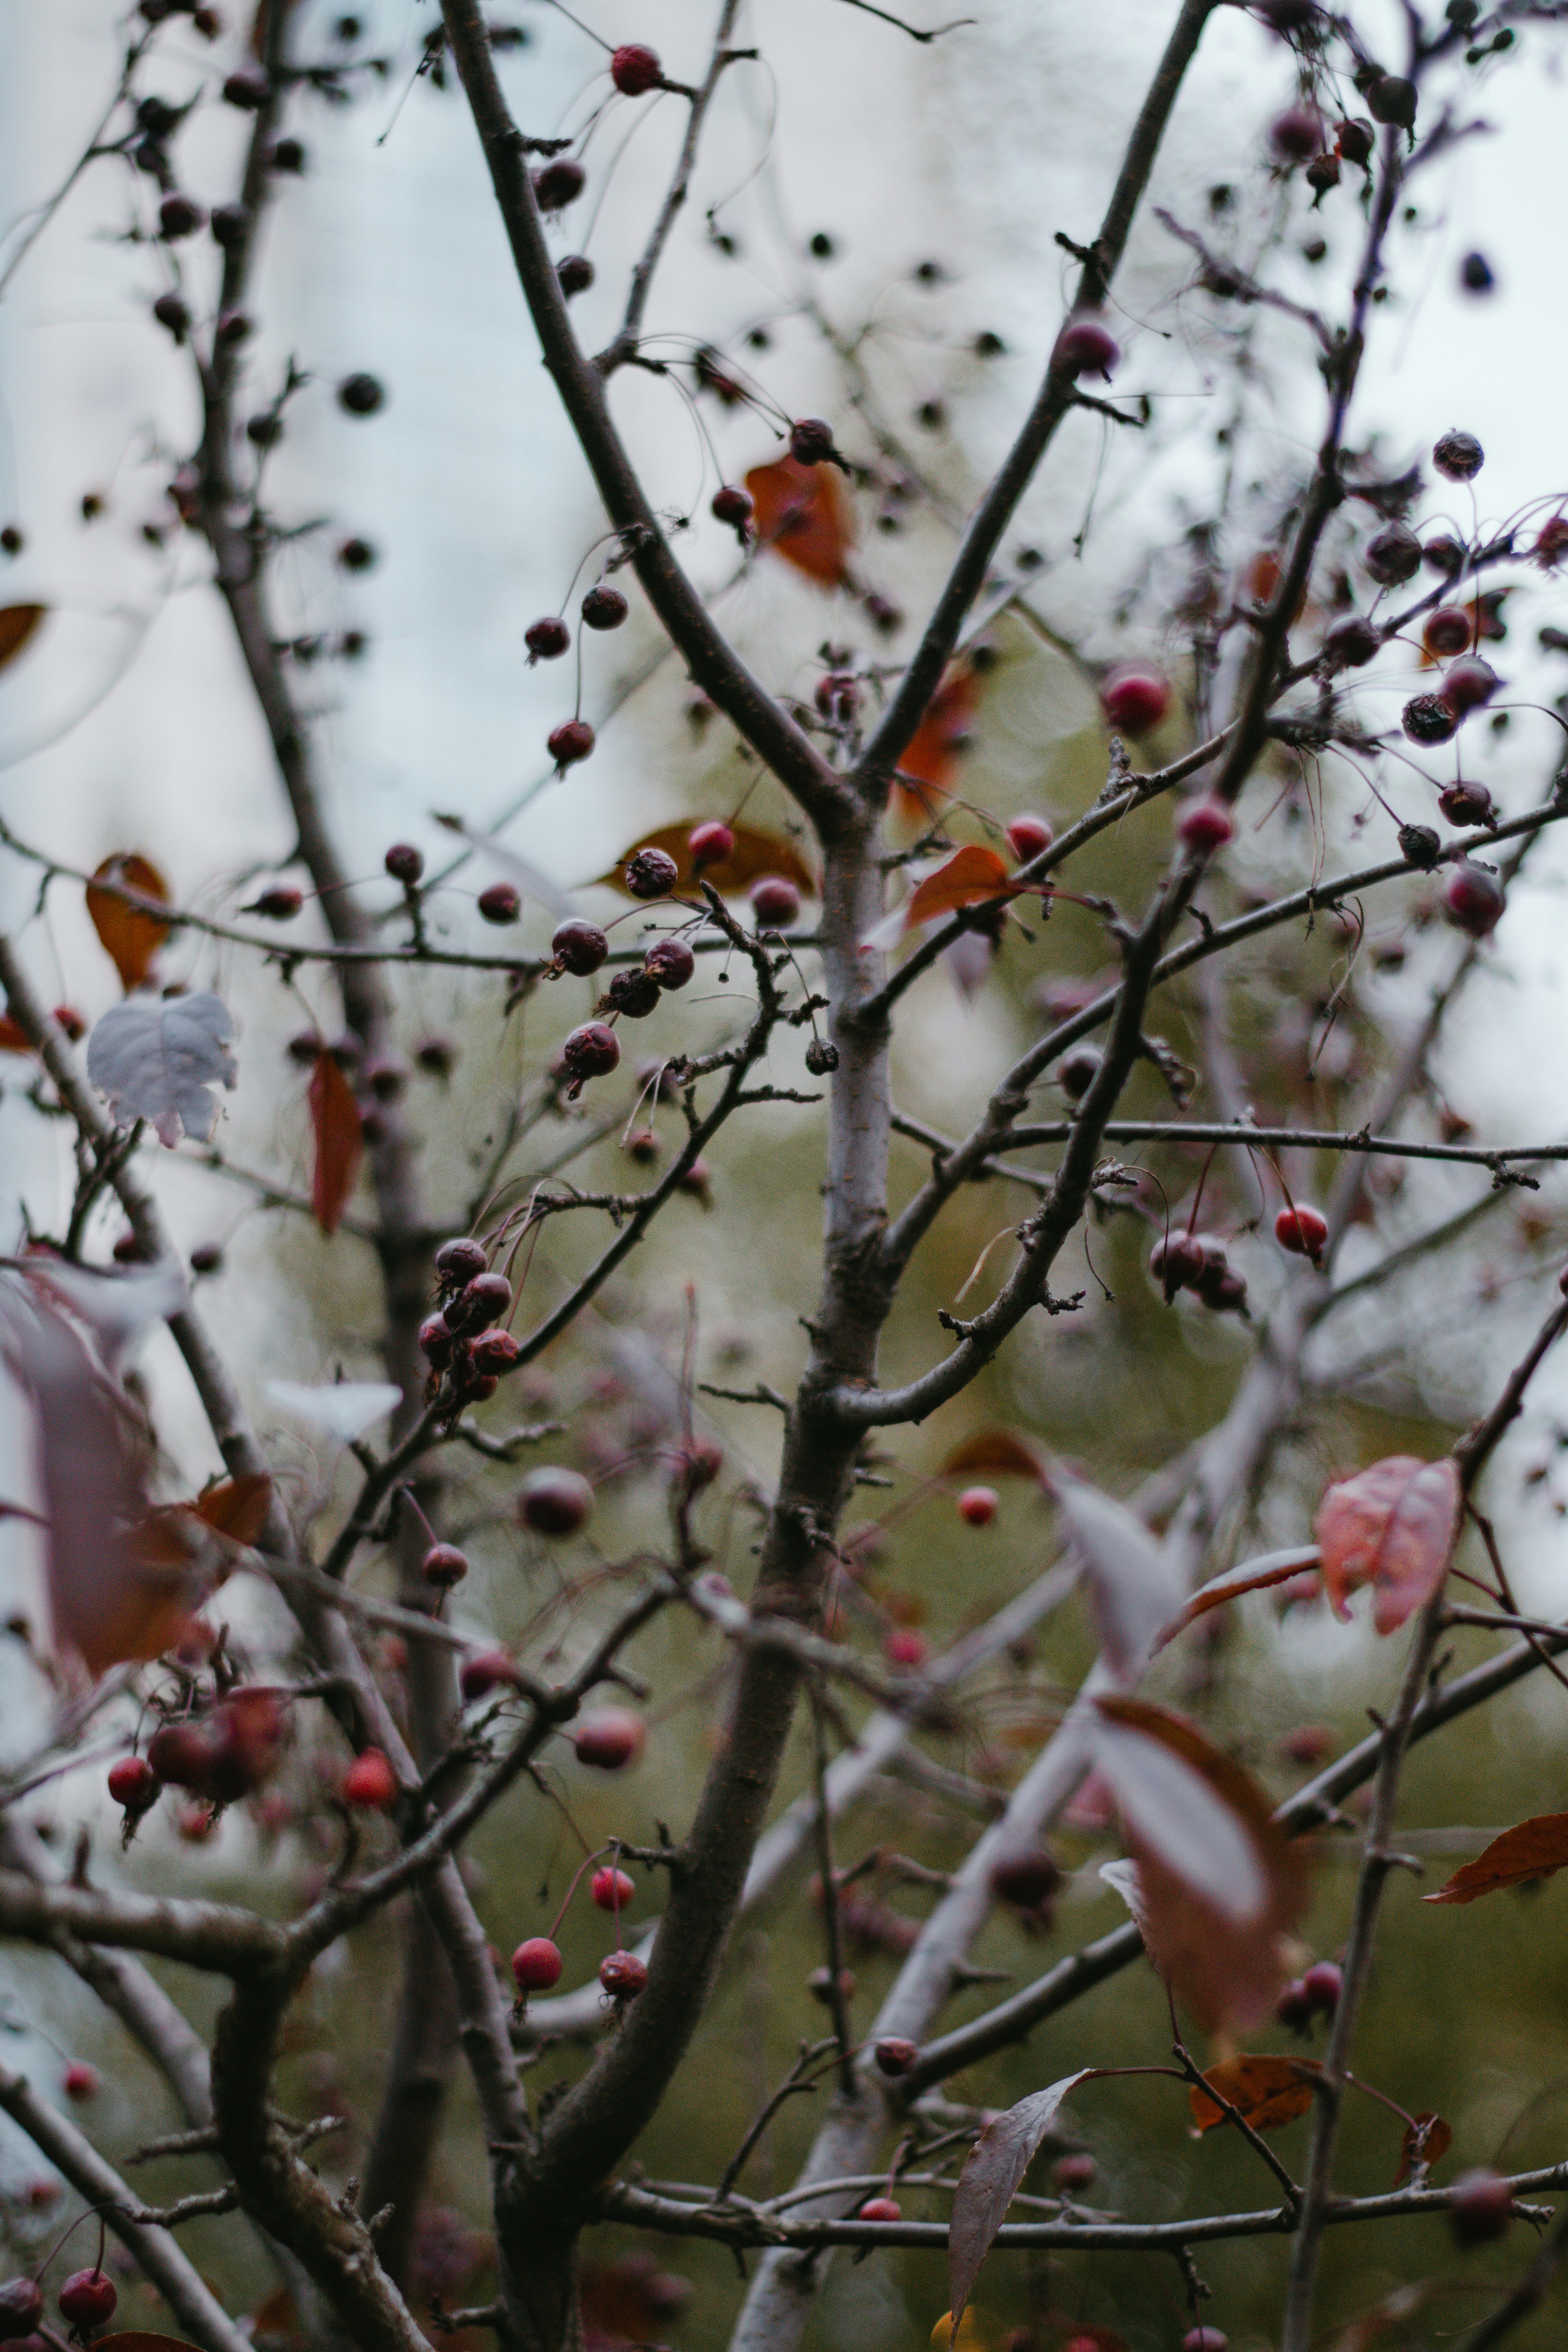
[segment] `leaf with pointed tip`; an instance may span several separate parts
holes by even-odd
[[[86,887],[86,908],[100,940],[114,962],[126,992],[141,987],[148,977],[158,950],[169,935],[170,924],[118,894],[120,889],[132,890],[154,901],[167,901],[169,888],[162,874],[149,860],[136,853],[112,855],[100,865]],[[118,886],[116,889],[100,887],[105,882]]]
[[[1406,2126],[1403,2135],[1400,2163],[1393,2186],[1398,2189],[1409,2179],[1417,2165],[1428,2168],[1441,2159],[1452,2144],[1452,2130],[1443,2117],[1432,2111],[1425,2111],[1416,2115]]]
[[[1045,1457],[1031,1439],[1005,1426],[983,1430],[956,1446],[942,1461],[938,1475],[945,1478],[986,1471],[994,1475],[1018,1475],[1044,1485],[1046,1477]]]
[[[818,886],[797,849],[785,836],[742,824],[731,824],[735,846],[725,858],[703,865],[700,877],[725,897],[741,895],[763,876],[780,876],[792,882],[803,896],[815,897]],[[673,859],[679,871],[674,889],[690,895],[698,880],[689,845],[690,833],[702,819],[688,818],[639,835],[613,868],[594,879],[628,897],[624,877],[625,865],[638,848],[658,848]]]
[[[990,2116],[965,2160],[953,2195],[949,2231],[950,2305],[954,2323],[960,2322],[977,2274],[1033,2158],[1054,2126],[1058,2112],[1069,2094],[1084,2081],[1099,2077],[1103,2069],[1082,2070],[1026,2097],[1005,2112]]]
[[[853,510],[836,469],[826,464],[806,467],[788,455],[772,463],[751,469],[745,477],[745,487],[753,500],[753,524],[759,546],[772,551],[796,570],[825,587],[849,585],[848,554],[854,540]]]
[[[1060,1468],[1052,1468],[1044,1480],[1087,1571],[1091,1605],[1107,1664],[1121,1683],[1136,1683],[1159,1636],[1181,1606],[1184,1595],[1181,1579],[1164,1549],[1133,1514],[1089,1483]]]
[[[1154,1652],[1163,1647],[1200,1616],[1247,1593],[1273,1587],[1317,1567],[1320,1559],[1317,1546],[1309,1546],[1271,1552],[1238,1565],[1215,1578],[1194,1591],[1178,1614],[1160,1633],[1152,1645]]]
[[[1279,2054],[1240,2054],[1207,2070],[1204,2078],[1219,2095],[1219,2099],[1209,2097],[1194,2084],[1188,2093],[1196,2132],[1203,2135],[1231,2121],[1221,2098],[1257,2131],[1278,2128],[1308,2112],[1314,2101],[1313,2078],[1322,2071],[1317,2062]]]
[[[1394,1633],[1435,1594],[1445,1580],[1458,1529],[1462,1491],[1458,1467],[1450,1455],[1431,1460],[1396,1454],[1328,1486],[1313,1525],[1321,1549],[1324,1585],[1337,1615],[1346,1617],[1349,1594],[1369,1582],[1373,1586],[1373,1624],[1380,1635]]]
[[[24,649],[30,641],[49,608],[42,604],[23,603],[0,608],[0,671],[8,666]]]
[[[215,993],[203,992],[172,999],[137,997],[110,1009],[96,1024],[88,1044],[87,1066],[89,1082],[104,1096],[118,1126],[128,1126],[139,1118],[150,1122],[166,1147],[173,1148],[182,1131],[196,1142],[209,1140],[219,1115],[214,1087],[234,1087],[237,1067],[228,1045],[233,1025],[227,1009]]]
[[[321,1229],[329,1238],[335,1233],[354,1186],[363,1149],[362,1116],[353,1087],[331,1052],[319,1051],[307,1092],[315,1147],[312,1174],[311,1206]]]
[[[1006,864],[998,852],[984,844],[965,844],[920,881],[902,909],[905,931],[955,910],[1013,894]]]
[[[302,1419],[324,1428],[345,1442],[353,1441],[402,1402],[402,1391],[389,1382],[340,1382],[316,1386],[276,1380],[268,1382],[268,1394],[276,1402]]]
[[[234,1544],[247,1548],[256,1545],[265,1527],[271,1503],[272,1481],[267,1473],[252,1473],[213,1484],[205,1488],[192,1506],[198,1517],[209,1527]]]
[[[978,699],[978,681],[974,671],[965,664],[954,665],[938,686],[915,732],[899,760],[894,782],[897,803],[905,814],[932,815],[952,786],[962,752],[970,740],[972,720]]]
[[[1468,1904],[1497,1891],[1545,1879],[1568,1864],[1568,1811],[1530,1818],[1499,1834],[1480,1853],[1456,1872],[1444,1886],[1421,1898],[1427,1903],[1456,1906]]]

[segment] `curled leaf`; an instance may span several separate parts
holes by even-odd
[[[362,1116],[353,1087],[330,1051],[318,1052],[308,1090],[308,1101],[315,1145],[311,1195],[312,1209],[322,1232],[330,1237],[335,1233],[354,1185],[363,1149]]]
[[[851,585],[848,554],[854,537],[852,508],[836,470],[826,465],[807,467],[789,456],[750,470],[744,483],[753,501],[753,522],[759,546],[771,550],[801,573],[826,587]]]
[[[199,1517],[215,1531],[235,1544],[248,1548],[258,1541],[265,1527],[271,1504],[272,1479],[265,1473],[254,1473],[216,1483],[205,1488],[192,1506]]]
[[[214,1087],[234,1087],[237,1068],[227,1044],[233,1026],[227,1009],[215,994],[204,992],[173,999],[135,998],[110,1010],[95,1025],[88,1045],[87,1066],[89,1081],[105,1098],[118,1125],[128,1126],[137,1119],[148,1119],[165,1146],[172,1148],[182,1133],[202,1143],[210,1138],[219,1115]]]
[[[48,609],[45,604],[33,603],[24,603],[0,608],[0,669],[4,669],[22,652],[36,632]]]
[[[1317,1568],[1320,1559],[1316,1545],[1271,1552],[1240,1564],[1213,1579],[1194,1592],[1177,1615],[1159,1633],[1152,1648],[1161,1649],[1196,1619],[1246,1593],[1272,1587]]]
[[[740,895],[763,875],[779,875],[794,883],[804,896],[816,897],[818,884],[797,850],[787,837],[742,824],[731,825],[735,845],[726,858],[703,865],[700,875],[724,897]],[[696,875],[689,845],[689,836],[700,819],[688,818],[639,835],[615,866],[595,880],[626,896],[623,866],[637,847],[655,847],[670,856],[679,871],[674,888],[689,895],[695,887]]]
[[[1057,1467],[1045,1479],[1087,1573],[1091,1605],[1107,1664],[1121,1682],[1131,1684],[1140,1676],[1161,1633],[1181,1605],[1184,1588],[1173,1564],[1145,1526],[1123,1506],[1072,1474]]]
[[[127,993],[146,982],[155,956],[169,934],[170,924],[118,894],[121,889],[132,890],[156,901],[167,901],[168,887],[158,868],[136,852],[115,855],[101,862],[85,890],[87,910],[100,940],[115,965]]]
[[[1206,2071],[1204,2079],[1255,2130],[1262,2131],[1279,2127],[1309,2111],[1314,2099],[1313,2078],[1321,2072],[1318,2062],[1284,2055],[1241,2054]],[[1196,2132],[1205,2133],[1231,2121],[1224,2106],[1194,2084],[1188,2091]]]
[[[1447,1574],[1458,1528],[1462,1492],[1457,1465],[1449,1455],[1432,1461],[1396,1454],[1329,1486],[1313,1524],[1321,1550],[1324,1587],[1338,1616],[1346,1617],[1349,1595],[1369,1581],[1374,1589],[1373,1623],[1380,1635],[1394,1632],[1439,1589]]]
[[[1463,1906],[1494,1892],[1545,1879],[1568,1863],[1568,1811],[1532,1817],[1500,1833],[1480,1853],[1456,1872],[1442,1887],[1422,1897],[1426,1903]]]
[[[1415,2115],[1403,2135],[1400,2164],[1393,2186],[1397,2188],[1405,2184],[1417,2165],[1428,2168],[1439,2161],[1452,2145],[1452,2129],[1441,2116],[1430,2110]]]
[[[960,2322],[979,2270],[1033,2158],[1055,2125],[1059,2110],[1068,2095],[1084,2081],[1095,2078],[1102,2070],[1086,2069],[1062,2079],[988,2120],[966,2158],[953,2196],[949,2231],[950,2296],[952,2319]]]
[[[1013,1430],[1001,1427],[984,1430],[957,1445],[942,1461],[938,1475],[944,1477],[966,1475],[985,1470],[994,1475],[1018,1475],[1043,1485],[1046,1467],[1043,1455],[1031,1439]]]

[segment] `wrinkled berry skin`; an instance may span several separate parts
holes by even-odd
[[[488,1257],[482,1244],[468,1237],[456,1237],[441,1244],[435,1255],[434,1265],[442,1288],[452,1290],[463,1287],[488,1271]]]
[[[663,79],[661,61],[654,50],[641,44],[631,43],[621,46],[613,51],[610,66],[611,77],[616,88],[621,94],[630,97],[640,97],[660,87]]]
[[[595,925],[583,919],[570,917],[558,927],[552,939],[552,953],[563,971],[575,976],[585,977],[597,971],[608,958],[609,945],[605,933]]]
[[[919,2053],[917,2044],[904,2037],[885,2037],[874,2045],[873,2056],[879,2071],[889,2078],[897,2078],[910,2073],[918,2060]]]
[[[600,1982],[606,1994],[619,2004],[635,1998],[642,1992],[647,1982],[647,1967],[635,1953],[617,1950],[606,1956],[598,1971]]]
[[[602,1022],[586,1023],[569,1034],[562,1047],[562,1062],[567,1076],[579,1085],[587,1078],[609,1075],[620,1063],[620,1045],[614,1030]]]
[[[1380,649],[1382,639],[1376,626],[1363,615],[1352,614],[1333,625],[1324,635],[1322,655],[1325,665],[1332,671],[1362,667],[1372,660]]]
[[[1457,721],[1453,711],[1443,698],[1435,695],[1424,694],[1413,698],[1405,704],[1402,716],[1403,731],[1414,742],[1429,748],[1450,740],[1457,729]]]
[[[1415,576],[1424,557],[1420,541],[1407,526],[1396,523],[1385,527],[1368,542],[1363,560],[1371,577],[1384,586],[1402,584]]]
[[[672,937],[658,940],[647,950],[645,959],[645,968],[657,981],[661,990],[677,991],[685,987],[693,976],[695,966],[693,951],[685,940]]]
[[[1473,435],[1452,428],[1435,444],[1432,454],[1436,470],[1450,480],[1469,481],[1479,471],[1484,461],[1484,452],[1481,445]]]
[[[679,870],[675,860],[665,852],[653,846],[645,846],[636,851],[624,868],[624,880],[628,892],[637,898],[649,900],[667,896],[674,890],[679,880]]]
[[[799,917],[801,904],[799,892],[792,882],[783,876],[762,876],[753,885],[751,895],[752,910],[760,928],[782,929],[793,924]]]
[[[789,453],[799,465],[811,467],[837,457],[832,425],[822,418],[807,417],[797,420],[792,425],[789,436]]]
[[[640,1019],[648,1016],[658,1005],[662,992],[657,973],[650,970],[627,969],[617,972],[609,983],[605,1001],[613,1010],[625,1018]]]

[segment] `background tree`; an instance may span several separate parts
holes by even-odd
[[[91,858],[18,794],[2,834],[19,921],[0,944],[11,1124],[38,1127],[0,1304],[19,1447],[5,1509],[33,1596],[10,1630],[37,1729],[0,1807],[0,1920],[18,1953],[16,2025],[93,2048],[0,2072],[0,2105],[51,2168],[16,2175],[0,2333],[89,2336],[116,2318],[111,2232],[157,2319],[205,2347],[283,2339],[407,2347],[459,2328],[536,2351],[661,2337],[688,2289],[651,2250],[675,2239],[697,2278],[687,2337],[777,2352],[805,2339],[1062,2345],[1366,2342],[1402,2326],[1547,2341],[1564,2161],[1552,2010],[1510,1955],[1537,2042],[1502,2103],[1476,2003],[1505,1888],[1538,1887],[1568,1856],[1547,1766],[1556,1714],[1522,1712],[1568,1638],[1521,1584],[1495,1489],[1552,1493],[1540,1443],[1493,1463],[1565,1320],[1551,1135],[1479,1132],[1448,1098],[1458,1009],[1500,1021],[1510,938],[1561,814],[1561,715],[1536,699],[1568,531],[1555,488],[1494,514],[1480,441],[1442,415],[1379,436],[1361,395],[1489,74],[1554,6],[1376,17],[1186,0],[1095,166],[999,463],[980,466],[1009,342],[931,262],[848,320],[829,293],[833,235],[787,227],[770,157],[767,32],[731,0],[679,56],[572,25],[592,78],[548,131],[532,110],[533,32],[452,0],[408,51],[367,22],[273,2],[250,23],[142,0],[98,128],[8,247],[5,282],[67,229],[119,235],[128,304],[183,375],[167,417],[127,423],[128,483],[80,493],[84,529],[159,489],[137,534],[155,586],[216,599],[275,763],[287,831],[186,875],[181,808]],[[427,84],[466,104],[480,155],[462,220],[534,335],[603,518],[552,552],[560,609],[512,615],[517,656],[560,687],[538,777],[500,814],[447,777],[425,780],[417,839],[347,838],[324,679],[368,651],[351,598],[382,551],[358,516],[321,517],[286,470],[321,371],[271,330],[268,230],[331,115],[428,104]],[[1264,92],[1237,178],[1151,183],[1212,43]],[[549,799],[589,812],[601,761],[637,724],[666,773],[606,794],[625,834],[595,881],[559,825],[548,865],[502,836]],[[857,4],[829,21],[942,79],[969,25],[922,26]],[[661,265],[689,239],[744,293],[664,324]],[[6,692],[23,690],[61,616],[21,597],[0,615]],[[674,150],[651,203],[628,190],[613,147],[652,114]],[[390,386],[354,365],[331,377],[342,433],[374,429]],[[280,1223],[206,1239],[237,1189]],[[1533,627],[1542,653],[1505,685],[1489,656]],[[46,917],[81,909],[58,989]],[[102,958],[124,996],[85,1019]]]

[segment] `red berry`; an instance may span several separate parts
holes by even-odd
[[[514,1662],[505,1651],[493,1650],[475,1654],[465,1660],[459,1671],[459,1691],[465,1704],[472,1704],[499,1687],[519,1687],[519,1678]]]
[[[584,625],[597,631],[609,631],[619,627],[626,619],[628,613],[627,600],[618,590],[600,583],[589,589],[584,596],[580,609]]]
[[[556,275],[563,295],[569,299],[594,285],[595,273],[593,263],[582,255],[571,255],[563,257],[556,266]]]
[[[1457,825],[1489,825],[1495,823],[1496,814],[1489,792],[1483,786],[1460,782],[1438,793],[1438,807],[1447,823]]]
[[[1069,1101],[1080,1102],[1092,1085],[1101,1066],[1102,1055],[1100,1049],[1090,1045],[1085,1044],[1073,1047],[1058,1066],[1058,1082]]]
[[[1314,110],[1298,106],[1287,110],[1275,118],[1269,127],[1269,143],[1275,154],[1282,163],[1290,163],[1304,162],[1319,153],[1324,145],[1325,131],[1322,121]]]
[[[1303,1980],[1295,1979],[1282,1989],[1276,2001],[1276,2015],[1279,2021],[1293,2032],[1303,2032],[1310,2022],[1315,2007],[1307,1996]]]
[[[626,887],[632,897],[649,901],[670,894],[679,881],[679,870],[674,859],[667,853],[649,845],[637,850],[626,862],[623,872]]]
[[[397,1798],[397,1783],[391,1763],[381,1749],[370,1746],[357,1756],[343,1777],[341,1792],[345,1802],[355,1807],[384,1811],[391,1807]]]
[[[1461,719],[1473,709],[1483,706],[1497,690],[1501,681],[1485,660],[1470,655],[1455,661],[1447,672],[1441,690],[1441,699],[1457,719]]]
[[[0,2284],[0,2341],[15,2341],[34,2334],[44,2313],[44,2296],[36,2281],[29,2277],[17,2277]]]
[[[669,937],[656,942],[647,949],[645,958],[645,968],[657,981],[660,989],[666,991],[684,989],[694,974],[695,960],[692,950],[684,940]]]
[[[58,2292],[57,2302],[61,2315],[71,2326],[86,2330],[102,2326],[112,2315],[118,2304],[118,2293],[111,2280],[99,2269],[79,2271],[67,2278]]]
[[[1182,2352],[1228,2352],[1228,2338],[1223,2331],[1205,2324],[1198,2324],[1189,2330],[1183,2338]]]
[[[1051,2168],[1051,2180],[1058,2188],[1068,2190],[1085,2188],[1091,2184],[1098,2175],[1098,2161],[1087,2151],[1072,2151],[1060,2158]]]
[[[1428,616],[1423,633],[1423,641],[1426,651],[1435,656],[1445,659],[1464,652],[1470,645],[1473,632],[1471,617],[1458,606],[1440,606]]]
[[[524,631],[524,643],[528,650],[531,667],[542,659],[553,659],[564,655],[570,647],[570,633],[565,620],[555,616],[545,616],[535,621]]]
[[[1163,720],[1170,708],[1170,687],[1160,672],[1136,667],[1127,667],[1111,673],[1101,688],[1100,696],[1105,719],[1111,729],[1138,737],[1151,731]]]
[[[266,105],[270,95],[270,80],[260,64],[246,62],[227,77],[223,85],[223,98],[226,103],[242,110],[258,110]]]
[[[442,1311],[448,1328],[454,1332],[470,1334],[484,1330],[510,1308],[512,1297],[511,1286],[505,1276],[494,1271],[475,1276]]]
[[[595,740],[595,730],[585,720],[575,719],[557,725],[547,738],[546,748],[561,771],[584,760],[593,752]]]
[[[915,1628],[900,1627],[889,1631],[883,1642],[884,1654],[891,1664],[905,1670],[917,1670],[923,1665],[929,1654],[929,1646],[923,1635]]]
[[[575,1536],[586,1525],[594,1507],[594,1491],[588,1480],[574,1471],[552,1465],[530,1472],[523,1481],[517,1507],[521,1524],[534,1533],[552,1538]]]
[[[998,1497],[994,1490],[984,1486],[977,1486],[966,1489],[958,1496],[957,1507],[959,1515],[965,1524],[974,1528],[982,1528],[990,1525],[994,1518],[998,1506]]]
[[[1196,855],[1206,856],[1227,843],[1234,836],[1234,824],[1227,807],[1222,802],[1205,797],[1192,801],[1184,807],[1177,822],[1177,832],[1182,842]]]
[[[1156,1243],[1149,1260],[1149,1273],[1162,1286],[1168,1305],[1181,1288],[1195,1287],[1204,1276],[1207,1263],[1203,1244],[1190,1234],[1175,1234]]]
[[[902,2220],[901,2207],[896,2200],[887,2196],[870,2199],[861,2206],[856,2218],[872,2222],[892,2222]]]
[[[1382,644],[1381,635],[1373,624],[1361,614],[1352,614],[1333,625],[1325,634],[1322,647],[1323,658],[1330,668],[1335,670],[1363,666],[1374,657]]]
[[[1042,1848],[1002,1860],[992,1868],[990,1885],[996,1898],[1024,1912],[1037,1912],[1050,1902],[1062,1885],[1062,1872],[1052,1855]]]
[[[721,821],[711,820],[698,824],[688,837],[688,848],[694,870],[700,871],[705,866],[721,863],[732,855],[735,845],[735,837],[731,828]]]
[[[469,1364],[479,1376],[503,1376],[514,1370],[521,1355],[521,1344],[510,1330],[487,1330],[470,1343],[468,1352]]]
[[[662,85],[662,64],[655,51],[645,46],[634,43],[620,46],[614,50],[610,63],[611,78],[617,90],[629,97],[640,97]]]
[[[1501,886],[1491,873],[1468,860],[1456,865],[1445,888],[1443,903],[1445,917],[1454,927],[1479,940],[1489,936],[1504,911],[1505,900]]]
[[[482,1245],[470,1237],[456,1237],[441,1244],[435,1254],[434,1265],[443,1290],[456,1290],[463,1287],[488,1270],[488,1256]]]
[[[562,1045],[561,1055],[563,1069],[579,1085],[587,1078],[607,1075],[618,1066],[621,1050],[614,1031],[602,1022],[588,1022],[571,1032]]]
[[[1337,2008],[1343,1988],[1343,1973],[1340,1966],[1332,1961],[1321,1959],[1309,1968],[1301,1980],[1303,1993],[1314,2010],[1331,2015]]]
[[[385,393],[381,382],[368,373],[353,373],[340,383],[337,394],[339,404],[346,413],[355,416],[364,417],[377,413],[384,404]]]
[[[1052,366],[1074,380],[1083,373],[1098,374],[1109,382],[1123,356],[1118,341],[1100,318],[1086,314],[1068,320],[1058,335],[1052,357]]]
[[[599,1967],[599,1979],[605,1993],[618,2003],[636,1998],[645,1989],[647,1979],[647,1969],[642,1959],[634,1953],[618,1949],[607,1955]]]
[[[1335,142],[1337,151],[1344,161],[1353,165],[1364,167],[1370,160],[1375,142],[1375,133],[1371,123],[1359,117],[1341,121],[1335,127]]]
[[[571,1737],[580,1763],[606,1770],[617,1770],[639,1759],[646,1745],[646,1727],[641,1717],[622,1707],[604,1707],[584,1715]]]
[[[160,206],[160,227],[163,237],[169,242],[177,241],[193,234],[204,225],[206,216],[202,207],[183,194],[175,192],[164,196]]]
[[[1456,731],[1457,720],[1447,703],[1435,695],[1424,694],[1413,698],[1405,704],[1402,715],[1403,730],[1411,740],[1424,746],[1436,746],[1450,740]]]
[[[837,457],[832,425],[822,418],[807,417],[797,420],[792,425],[789,436],[789,452],[798,464],[810,467]]]
[[[751,901],[753,916],[760,929],[784,929],[798,919],[801,904],[799,892],[795,884],[783,876],[763,875],[752,886]]]
[[[76,2102],[84,2102],[95,2096],[100,2088],[100,2078],[94,2068],[83,2062],[73,2062],[67,2069],[62,2079],[62,2087],[67,2096]]]
[[[710,501],[710,511],[721,522],[735,527],[743,545],[749,535],[749,530],[754,511],[754,503],[750,494],[739,486],[722,485]]]
[[[570,157],[563,156],[552,160],[536,176],[533,183],[537,203],[541,211],[549,214],[563,209],[577,198],[585,184],[585,173],[582,165]]]
[[[563,1971],[563,1958],[558,1948],[551,1938],[540,1937],[525,1940],[517,1947],[511,1958],[511,1969],[520,1990],[524,1993],[549,1989],[558,1982]]]
[[[588,976],[600,968],[608,957],[609,946],[606,935],[600,928],[583,919],[573,918],[562,922],[552,938],[552,953],[564,971],[576,976]]]
[[[520,917],[521,906],[521,895],[515,886],[508,881],[499,881],[485,887],[477,898],[477,908],[482,919],[492,925],[504,926],[516,922]]]
[[[1401,584],[1413,577],[1420,566],[1423,551],[1415,533],[1404,524],[1389,524],[1370,541],[1363,553],[1364,565],[1373,580],[1384,585]]]
[[[1307,1256],[1317,1263],[1328,1236],[1327,1222],[1320,1211],[1308,1204],[1299,1203],[1279,1209],[1275,1223],[1276,1238],[1281,1247],[1290,1254]]]
[[[624,1907],[635,1895],[635,1885],[629,1874],[616,1867],[605,1866],[595,1872],[591,1883],[592,1900],[598,1908],[614,1913]]]
[[[1511,2218],[1512,2190],[1507,2180],[1489,2168],[1480,2168],[1466,2172],[1455,2185],[1449,2210],[1451,2230],[1458,2244],[1467,2248],[1497,2240],[1506,2233]]]
[[[432,1545],[421,1560],[421,1574],[426,1582],[439,1590],[449,1590],[467,1577],[469,1563],[466,1555],[458,1547],[444,1542]]]
[[[132,1755],[119,1759],[110,1768],[107,1777],[108,1789],[111,1799],[128,1811],[141,1811],[155,1801],[161,1790],[162,1783],[144,1758]]]
[[[1006,826],[1006,837],[1015,857],[1022,864],[1030,863],[1050,846],[1054,837],[1053,828],[1045,817],[1032,812],[1025,812],[1015,817]]]
[[[915,2042],[903,2037],[885,2037],[875,2043],[873,2053],[874,2059],[879,2072],[891,2078],[900,2077],[910,2072],[918,2062],[919,2051]]]
[[[407,887],[416,884],[422,877],[425,863],[423,854],[416,845],[406,843],[395,843],[384,853],[384,863],[385,871],[392,878]]]

